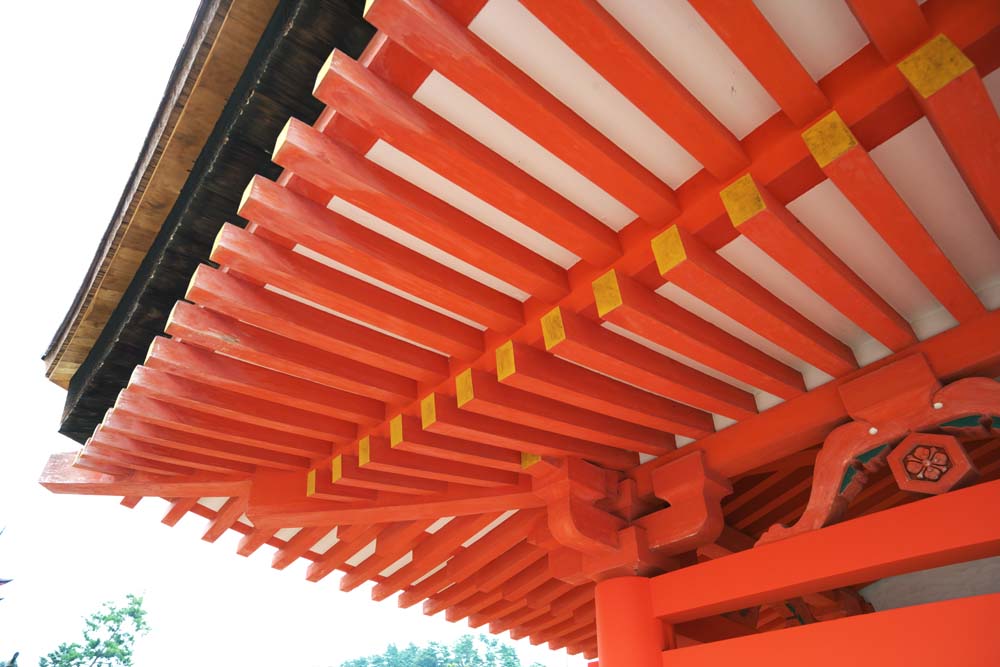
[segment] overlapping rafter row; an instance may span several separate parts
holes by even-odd
[[[748,0],[724,4],[696,0],[667,17],[700,26],[689,48],[714,50],[750,89],[733,103],[695,82],[716,76],[666,51],[627,3],[589,0],[376,0],[365,16],[380,30],[359,62],[335,51],[318,74],[314,95],[328,106],[314,127],[292,118],[277,140],[272,159],[286,170],[276,183],[258,176],[246,188],[239,211],[249,227],[226,226],[149,354],[74,464],[55,460],[44,481],[55,491],[167,497],[171,524],[192,511],[210,519],[206,540],[236,529],[244,556],[271,543],[278,569],[305,557],[311,581],[342,570],[341,589],[374,582],[373,594],[482,627],[593,657],[597,651],[593,581],[616,571],[663,571],[748,548],[769,525],[798,517],[810,496],[815,445],[848,416],[835,400],[838,386],[912,354],[921,354],[941,379],[996,370],[1000,266],[999,119],[983,81],[1000,63],[1000,9],[993,2],[932,0],[912,11],[855,0],[838,9],[865,40],[840,54],[816,54]],[[907,150],[933,167],[933,195],[962,207],[962,219],[942,218],[908,175]],[[757,632],[729,615],[676,629],[693,642]],[[878,481],[856,501],[870,512],[904,502],[893,486]],[[995,439],[974,453],[986,477],[997,477]],[[699,504],[727,497],[720,510],[689,531]],[[821,615],[837,605],[833,592],[802,602]],[[537,51],[510,33],[531,28]]]

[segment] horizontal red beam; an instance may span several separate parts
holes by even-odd
[[[1000,594],[990,594],[907,607],[835,620],[667,651],[663,653],[663,667],[700,667],[708,665],[749,664],[773,664],[777,655],[785,664],[807,664],[813,667],[841,667],[846,664],[862,667],[881,667],[885,665],[905,665],[915,667],[937,667],[941,665],[991,666],[1000,663],[1000,644],[997,640],[995,620],[1000,613]]]
[[[930,498],[768,544],[655,577],[652,582],[655,615],[669,622],[679,622],[887,577],[940,566],[1000,555],[1000,522],[989,520],[981,509],[1000,506],[1000,480]]]

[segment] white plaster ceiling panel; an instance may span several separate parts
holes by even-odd
[[[311,549],[311,551],[321,554],[325,554],[330,548],[339,542],[338,533],[338,528],[334,526],[325,536],[315,543]]]
[[[720,121],[741,139],[777,112],[779,107],[751,73],[686,0],[600,0],[601,4],[668,70]]]
[[[753,395],[758,409],[763,410],[783,402],[780,398],[708,366],[613,323],[605,321],[602,326],[620,336],[637,343],[663,356],[678,362]],[[719,429],[718,422],[727,418],[713,414],[713,418],[716,422],[716,430]]]
[[[445,352],[422,344],[399,335],[393,332],[372,325],[360,319],[354,318],[303,297],[270,284],[265,284],[264,289],[302,304],[307,305],[321,311],[344,319],[372,330],[436,353],[446,356],[448,356]]]
[[[375,553],[377,540],[372,540],[372,541],[345,561],[347,564],[353,567],[358,565]]]
[[[506,295],[523,302],[530,296],[528,293],[464,261],[356,206],[338,197],[334,197],[327,203],[327,208],[356,222],[361,225],[443,265],[455,270]]]
[[[400,569],[412,562],[413,558],[413,552],[409,551],[396,561],[380,572],[380,576],[386,577],[390,576]]]
[[[777,360],[799,371],[802,375],[807,389],[812,389],[829,381],[832,377],[743,325],[728,315],[676,285],[671,283],[666,283],[656,290],[657,294],[677,304],[703,319],[713,324]]]
[[[228,497],[203,497],[198,500],[198,504],[214,511],[218,512],[229,499]]]
[[[323,265],[334,269],[382,289],[390,293],[422,306],[428,309],[456,320],[481,331],[487,328],[482,324],[455,313],[407,292],[330,258],[318,252],[300,244],[296,244],[292,251]]]
[[[534,79],[551,93],[671,187],[677,187],[701,169],[701,164],[600,75],[516,0],[489,0],[469,26],[471,30],[516,66]]]
[[[290,528],[283,528],[276,531],[274,536],[278,539],[283,541],[287,541],[293,538],[297,534],[301,531],[301,527],[292,527]]]
[[[984,216],[927,120],[921,119],[873,150],[871,156],[887,178],[971,287],[979,293],[1000,282],[1000,240]]]
[[[638,217],[633,211],[462,89],[434,70],[412,97],[533,177],[592,215],[610,228],[618,231]]]
[[[844,0],[753,0],[758,8],[813,79],[818,81],[865,46],[869,40]]]
[[[502,514],[496,519],[462,543],[462,547],[467,548],[478,541],[498,526],[503,523],[517,512],[517,510],[508,510]]]
[[[553,241],[445,178],[386,142],[378,140],[365,157],[383,167],[519,243],[539,255],[565,268],[572,266],[579,260],[577,256]]]
[[[835,254],[841,259],[900,314],[910,322],[940,308],[940,304],[920,281],[831,181],[825,180],[788,204],[787,208]]]

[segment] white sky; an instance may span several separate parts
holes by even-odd
[[[347,595],[338,591],[336,574],[317,584],[306,583],[301,566],[279,572],[269,569],[272,548],[264,547],[250,560],[235,555],[236,536],[229,533],[212,546],[199,540],[205,521],[191,514],[172,529],[159,523],[167,503],[147,498],[133,511],[119,506],[118,499],[52,495],[35,483],[49,453],[74,449],[76,444],[56,433],[65,392],[45,380],[41,355],[72,300],[134,164],[197,5],[196,0],[101,0],[94,2],[54,2],[3,3],[0,14],[4,35],[0,43],[0,119],[7,156],[0,163],[0,195],[4,217],[0,279],[5,288],[0,326],[0,419],[5,429],[0,460],[0,526],[8,526],[0,541],[0,576],[16,579],[0,591],[0,661],[21,650],[21,665],[30,666],[61,642],[78,639],[84,617],[106,599],[121,599],[128,592],[144,593],[153,632],[138,645],[136,666],[213,665],[327,667],[353,657],[381,651],[389,643],[449,642],[469,630],[465,625],[423,616],[417,607],[400,611],[393,600],[371,603],[367,586]],[[522,642],[516,643],[525,665],[537,660],[554,667],[584,662]]]

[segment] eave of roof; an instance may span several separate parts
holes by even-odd
[[[48,379],[67,389],[71,379],[87,356],[122,296],[176,200],[193,165],[219,117],[277,3],[277,0],[203,0],[179,55],[150,130],[112,218],[72,304],[43,357]]]
[[[50,379],[69,389],[60,431],[81,442],[91,433],[143,357],[152,338],[163,329],[170,306],[182,296],[190,274],[198,264],[207,259],[213,238],[223,222],[243,223],[236,214],[240,191],[254,173],[279,173],[270,162],[270,151],[278,131],[288,117],[315,118],[323,106],[310,96],[314,74],[333,45],[351,54],[360,54],[374,31],[361,18],[360,0],[283,0],[272,13],[265,7],[258,11],[271,19],[256,38],[241,25],[228,34],[228,24],[248,23],[235,15],[238,4],[250,11],[263,0],[235,0],[207,58],[212,61],[219,52],[222,36],[241,34],[242,49],[251,53],[238,68],[235,85],[218,102],[222,108],[203,121],[209,135],[197,145],[193,162],[179,172],[183,178],[169,187],[176,189],[154,229],[136,229],[143,244],[135,248],[113,238],[144,169],[140,161],[75,304],[46,354]],[[193,107],[193,92],[180,114],[180,124],[189,115],[210,114],[206,107]],[[109,274],[118,281],[103,299],[94,297],[101,283],[107,287]],[[202,7],[194,24],[198,27],[216,9]],[[180,60],[199,41],[189,39]],[[156,143],[151,134],[146,147]],[[53,370],[62,367],[58,378]]]

